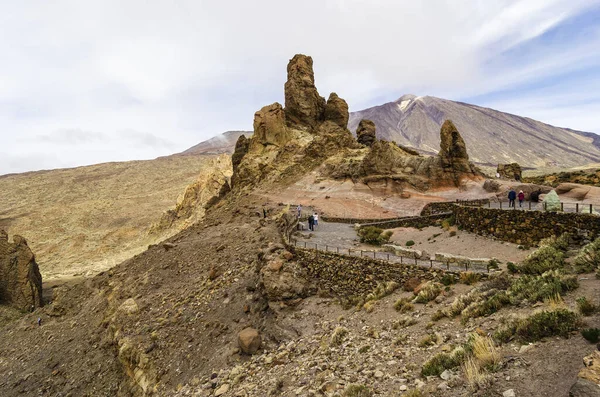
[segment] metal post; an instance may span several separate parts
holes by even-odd
[[[404,257],[400,256],[400,261],[402,265],[403,263],[403,258]]]
[[[419,264],[417,263],[417,259],[415,256],[414,260],[415,258],[415,265]]]
[[[338,255],[339,253],[339,247],[336,247],[336,251]]]
[[[304,248],[306,248],[306,240],[304,243]]]
[[[433,266],[433,262],[430,258],[430,268],[434,267]]]
[[[447,266],[447,270],[449,270],[449,261],[447,260],[446,264]]]
[[[531,201],[529,201],[529,210],[531,210]]]
[[[580,212],[579,211],[579,205],[580,204],[576,203],[576,213]]]
[[[564,207],[563,202],[559,203],[561,204],[561,212],[564,212]]]
[[[499,201],[500,207],[501,210],[502,208],[502,201]]]
[[[468,271],[468,263],[465,262],[465,271]]]
[[[544,202],[544,211],[547,211],[547,204],[548,203]]]
[[[389,256],[389,252],[387,255],[387,261],[389,261],[390,260]]]
[[[492,200],[488,201],[488,208],[491,208],[491,201]]]
[[[363,250],[360,250],[360,255],[362,258],[363,254]]]
[[[326,245],[326,252],[328,252],[328,245]]]

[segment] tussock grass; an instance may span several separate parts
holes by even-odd
[[[472,285],[476,283],[481,280],[481,275],[473,272],[468,271],[466,272],[461,272],[460,275],[460,282],[467,285]]]
[[[331,336],[330,341],[330,345],[333,346],[337,346],[341,345],[344,339],[350,331],[346,328],[341,326],[337,326]]]
[[[565,267],[565,256],[564,252],[556,248],[552,245],[544,245],[526,257],[521,265],[516,266],[517,271],[522,274],[540,275],[550,270],[561,269]]]
[[[366,386],[364,385],[350,384],[345,388],[343,393],[343,397],[370,397],[373,395],[371,390]]]
[[[544,302],[552,309],[562,308],[565,307],[565,303],[562,297],[559,293],[556,293],[556,294],[547,298]]]
[[[482,367],[488,369],[494,369],[498,368],[501,361],[501,355],[494,342],[490,337],[480,335],[475,333],[472,338],[473,355]]]
[[[418,344],[419,347],[425,347],[432,346],[437,344],[439,340],[439,338],[437,334],[428,334],[421,339]]]
[[[490,375],[483,369],[481,367],[479,362],[473,358],[469,357],[462,365],[463,371],[468,384],[470,389],[474,391],[480,388],[484,388],[490,384],[492,380]]]
[[[600,265],[600,238],[599,238],[588,244],[583,247],[575,258],[573,262],[574,268],[577,273],[587,273],[596,271]]]
[[[422,286],[414,300],[415,303],[427,303],[435,299],[441,293],[443,289],[443,285],[440,283],[429,281]]]
[[[401,313],[405,313],[414,310],[414,305],[411,303],[409,298],[399,298],[394,304],[393,308]]]
[[[598,311],[598,306],[592,303],[585,297],[580,297],[576,300],[579,313],[583,315],[584,316],[589,316],[593,314]]]

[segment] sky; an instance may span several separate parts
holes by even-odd
[[[153,158],[178,152],[227,130],[252,130],[253,113],[268,103],[282,102],[287,63],[297,52],[313,56],[317,88],[323,97],[334,91],[348,102],[351,112],[395,100],[404,94],[427,95],[468,102],[536,119],[557,126],[600,133],[600,0],[427,0],[307,0],[301,1],[267,0],[162,1],[158,0],[57,0],[50,2],[27,0],[0,0],[0,174],[86,165],[103,162]]]

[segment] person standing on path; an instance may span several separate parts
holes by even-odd
[[[523,191],[521,189],[519,193],[518,192],[519,207],[522,207],[522,204],[525,198],[525,195]]]
[[[318,225],[318,214],[315,212],[313,215],[314,222],[314,226],[312,227],[316,228]]]
[[[516,193],[512,187],[511,186],[509,193],[508,191],[509,207],[515,207]]]
[[[309,229],[310,231],[314,231],[314,216],[312,215],[310,215],[308,219]]]
[[[299,204],[297,207],[297,218],[299,219],[301,218],[302,206]]]

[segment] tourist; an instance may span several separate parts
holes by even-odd
[[[308,219],[309,229],[310,231],[314,231],[314,216],[312,215],[310,215]]]
[[[517,195],[513,188],[511,186],[509,193],[508,191],[509,207],[515,207],[515,202]]]
[[[314,227],[317,227],[318,225],[318,214],[315,212],[313,215],[314,223]]]
[[[525,195],[523,191],[521,189],[518,195],[519,205],[521,208],[522,206],[522,204],[525,198]]]
[[[302,206],[299,204],[297,207],[297,218],[299,219],[301,218]]]
[[[496,179],[500,179],[500,173],[497,172],[496,175]]]
[[[530,201],[535,202],[539,202],[539,196],[542,194],[541,189],[538,189],[538,190],[531,193],[530,194]]]

